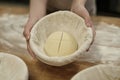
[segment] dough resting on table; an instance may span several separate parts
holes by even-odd
[[[28,71],[27,66],[24,62],[24,61],[19,58],[19,57],[9,54],[8,53],[0,52],[0,80],[28,80]]]

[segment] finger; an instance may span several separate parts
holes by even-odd
[[[30,34],[33,24],[32,23],[28,21],[24,28],[24,30],[23,34],[27,41],[28,39],[29,41],[30,35]]]
[[[29,53],[32,57],[34,60],[36,57],[34,53],[31,49],[29,43],[29,41],[27,41],[27,49]]]
[[[91,44],[93,44],[93,43],[95,39],[96,32],[94,27],[90,27],[92,28],[93,35],[93,39]]]
[[[27,41],[28,39],[29,41],[30,36],[30,32],[28,31],[24,31],[23,34]]]
[[[93,38],[91,43],[89,47],[86,51],[89,51],[91,47],[92,46],[95,39],[96,31],[95,33],[95,28],[94,27],[90,27],[92,28]]]
[[[94,41],[93,39],[91,43],[86,51],[88,52],[90,49]]]
[[[90,50],[91,44],[88,49],[86,51],[88,52]]]
[[[90,18],[86,18],[85,21],[85,25],[86,23],[87,27],[92,27],[93,25],[92,20]]]

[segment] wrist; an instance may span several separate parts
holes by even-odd
[[[80,5],[76,4],[78,5],[72,5],[71,7],[71,11],[77,13],[75,12],[79,12],[83,10],[84,8],[85,10],[85,6],[84,5]]]
[[[71,5],[71,10],[78,10],[86,7],[85,6],[84,4],[79,2],[81,0],[73,0],[72,7]]]
[[[90,16],[89,13],[85,7],[86,6],[81,5],[77,6],[79,5],[76,5],[71,7],[71,11],[82,17],[86,20],[90,20]]]
[[[33,17],[29,17],[27,23],[27,25],[31,26],[29,25],[33,26],[39,19],[38,17],[34,17],[33,19]]]
[[[72,6],[73,5],[85,6],[85,4],[87,0],[73,0]]]
[[[28,19],[28,23],[33,24],[34,24],[40,19],[45,16],[45,12],[44,14],[39,13],[41,14],[38,14],[34,15],[36,14],[32,15],[30,14],[29,18]]]

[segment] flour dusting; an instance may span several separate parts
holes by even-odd
[[[97,63],[95,62],[107,63],[120,64],[120,27],[114,25],[110,25],[106,23],[102,22],[99,22],[96,26],[95,24],[96,31],[96,35],[94,44],[92,45],[89,52],[83,53],[83,55],[78,59],[81,61],[87,61]],[[23,32],[24,26],[27,20],[28,16],[29,15],[13,15],[5,14],[1,16],[0,17],[0,47],[2,47],[2,49],[7,48],[9,48],[14,49],[14,50],[23,52],[26,51],[26,44],[25,39],[23,35]]]
[[[25,38],[23,36],[23,29],[25,28],[23,28],[27,20],[27,17],[29,16],[25,15],[13,15],[5,14],[1,16],[0,17],[0,49],[1,47],[6,49],[9,48],[11,49],[9,50],[14,50],[15,52],[15,50],[19,52],[20,50],[20,52],[24,52],[26,48]],[[8,51],[6,52],[10,52],[12,51]]]
[[[81,60],[89,61],[92,62],[96,62],[107,63],[120,64],[120,27],[114,25],[110,25],[106,23],[102,22],[99,22],[96,26],[95,24],[96,31],[96,35],[95,40],[92,46],[91,47],[89,52],[83,54],[83,57],[82,55]]]

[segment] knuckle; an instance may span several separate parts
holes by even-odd
[[[27,39],[28,35],[29,37],[29,32],[28,31],[24,31],[23,34],[26,39]]]
[[[26,38],[27,35],[26,30],[25,32],[24,30],[23,34]]]

